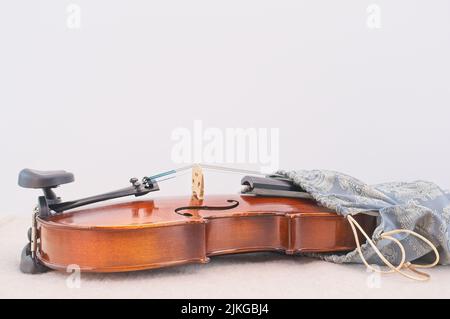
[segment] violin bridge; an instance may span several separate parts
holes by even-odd
[[[192,168],[192,198],[198,199],[199,200],[203,200],[204,196],[204,178],[202,169],[200,165],[194,165]]]

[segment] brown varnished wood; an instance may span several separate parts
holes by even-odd
[[[279,251],[287,253],[347,251],[355,248],[354,238],[348,222],[342,217],[331,211],[317,205],[314,201],[297,199],[232,195],[208,196],[201,201],[185,197],[163,197],[151,200],[127,202],[109,205],[105,205],[69,212],[43,220],[38,218],[39,240],[38,258],[46,265],[55,269],[65,269],[68,265],[76,264],[84,271],[107,272],[125,271],[163,267],[193,262],[202,263],[208,262],[210,256],[235,253],[259,251]],[[186,206],[228,206],[227,200],[238,200],[240,205],[228,210],[187,210],[191,217],[183,216],[175,213],[176,208]],[[375,218],[367,215],[356,216],[358,221],[368,233],[372,233],[375,226]]]

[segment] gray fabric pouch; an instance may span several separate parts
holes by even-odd
[[[285,176],[310,194],[321,205],[335,211],[341,215],[370,214],[378,216],[378,225],[372,236],[372,240],[388,261],[395,265],[401,262],[401,252],[398,246],[394,242],[380,238],[381,233],[397,229],[405,229],[414,231],[431,241],[437,248],[440,254],[440,264],[450,264],[450,236],[449,232],[450,214],[450,193],[441,189],[435,184],[427,181],[399,182],[369,185],[348,175],[337,172],[325,170],[299,170],[297,171],[279,171],[278,174]],[[413,262],[432,262],[435,257],[433,251],[425,242],[407,233],[401,233],[394,236],[404,246],[406,254],[406,261]],[[338,263],[363,263],[356,249],[350,252],[338,254],[313,253],[307,255]],[[360,246],[365,258],[370,264],[384,265],[371,246],[366,243]]]

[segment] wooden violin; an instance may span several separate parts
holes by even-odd
[[[131,195],[140,196],[159,189],[156,178],[144,178],[141,183],[132,178],[132,186],[121,190],[75,201],[63,202],[54,193],[52,189],[61,184],[73,181],[73,175],[64,171],[48,172],[23,170],[19,177],[19,186],[44,189],[44,195],[39,198],[37,207],[33,214],[33,224],[29,232],[29,242],[22,252],[21,271],[28,273],[39,273],[50,269],[65,270],[70,265],[76,265],[84,272],[116,272],[148,269],[192,263],[207,263],[210,256],[261,251],[274,251],[292,254],[307,252],[327,252],[348,251],[355,248],[355,241],[349,224],[344,218],[329,210],[318,205],[303,191],[298,189],[287,181],[272,177],[263,178],[248,176],[241,183],[247,188],[243,194],[203,196],[203,175],[197,168],[193,174],[193,196],[156,198],[112,204],[104,204],[87,207],[83,206],[113,198]],[[366,214],[355,217],[367,233],[371,234],[375,226],[375,218]]]

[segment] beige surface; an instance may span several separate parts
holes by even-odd
[[[333,298],[343,297],[370,298],[391,297],[395,298],[440,297],[450,298],[450,267],[442,266],[431,270],[432,280],[426,283],[414,282],[400,276],[390,275],[380,277],[365,271],[364,267],[359,265],[337,265],[307,258],[287,256],[273,253],[246,254],[231,256],[214,257],[208,265],[191,265],[165,269],[115,274],[81,274],[80,288],[70,288],[67,284],[68,274],[55,272],[37,275],[23,275],[18,268],[20,253],[26,241],[26,232],[30,218],[0,217],[0,298],[26,297],[61,298],[202,298]]]

